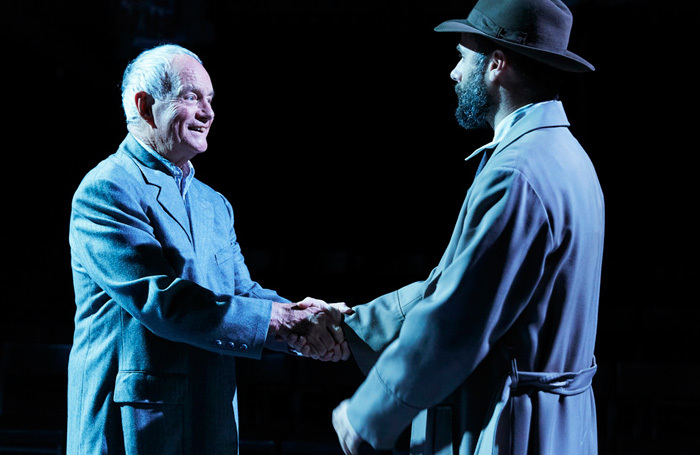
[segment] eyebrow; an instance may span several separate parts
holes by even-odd
[[[181,92],[179,93],[183,94],[189,92],[202,92],[194,86],[190,84],[187,84],[183,86],[182,85]],[[216,93],[212,90],[207,96],[211,96],[213,98],[215,94]]]

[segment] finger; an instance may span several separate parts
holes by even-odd
[[[345,455],[352,455],[352,453],[350,449],[347,441],[345,437],[343,437],[343,438],[341,441],[341,447]]]
[[[303,355],[300,351],[297,346],[298,342],[298,338],[296,335],[292,334],[291,335],[287,337],[286,341],[288,349],[289,352],[296,355]]]
[[[324,309],[324,313],[329,316],[333,321],[338,322],[342,321],[344,317],[342,313],[335,307],[331,305],[327,305]]]
[[[322,309],[325,311],[333,310],[332,306],[324,301],[320,300],[314,300],[312,306]]]
[[[333,359],[335,355],[333,350],[329,350],[324,356],[319,359],[320,360],[324,362],[333,361],[335,361]]]
[[[340,345],[341,355],[340,359],[344,361],[348,360],[351,356],[351,352],[348,344],[347,341],[343,341]]]
[[[341,447],[346,455],[355,455],[359,446],[359,442],[355,436],[354,432],[347,418],[347,408],[348,400],[343,400],[333,412],[332,416],[334,428],[335,428],[341,442]]]
[[[335,330],[330,327],[331,323],[327,318],[320,318],[314,322],[313,325],[308,326],[307,339],[308,342],[312,343],[314,347],[318,350],[320,355],[324,355],[326,351],[332,349],[336,342],[331,332]]]
[[[327,352],[326,356],[324,356],[323,360],[326,361],[336,362],[340,360],[342,354],[341,350],[340,345],[335,345],[332,349]]]
[[[319,342],[313,343],[315,342],[311,342],[311,348],[312,350],[315,354],[315,359],[320,359],[324,356],[325,356],[329,349],[325,347],[326,346]]]
[[[340,413],[339,406],[332,411],[332,423],[335,430],[342,450],[345,455],[350,455],[345,438],[345,433],[341,423]]]
[[[329,305],[324,301],[319,299],[316,299],[311,297],[307,297],[299,303],[303,303],[309,306],[313,306],[326,307]]]
[[[310,344],[304,343],[304,344],[300,350],[303,356],[307,357],[311,357],[312,353],[312,347]]]
[[[326,326],[320,326],[318,332],[317,338],[322,347],[327,351],[332,349],[336,343],[334,336],[331,332],[336,332],[334,329],[325,327]],[[318,349],[320,346],[317,346]]]
[[[290,334],[288,338],[287,339],[287,344],[292,348],[300,352],[304,352],[302,351],[306,343],[306,342],[303,336],[298,336],[295,334]]]
[[[321,343],[320,343],[316,337],[310,335],[306,337],[306,343],[305,348],[307,348],[309,353],[309,357],[317,360],[323,357],[329,350]]]
[[[301,310],[306,309],[312,306],[313,305],[309,302],[305,300],[304,300],[294,304],[293,308]]]
[[[307,345],[308,349],[308,357],[314,359],[314,360],[318,360],[320,357],[320,355],[318,351],[313,345],[309,344]]]
[[[337,302],[339,303],[334,303],[329,305],[334,308],[340,312],[347,315],[351,315],[355,313],[355,311],[344,302]]]
[[[306,357],[310,357],[311,355],[311,346],[306,342],[306,338],[303,336],[299,336],[297,342],[292,345],[292,348],[295,349],[302,354],[302,356]]]
[[[329,329],[329,331],[333,337],[335,344],[339,344],[345,341],[344,333],[341,326],[338,324],[332,324]]]

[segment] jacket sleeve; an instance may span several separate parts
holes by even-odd
[[[364,439],[378,449],[391,448],[402,431],[421,410],[436,405],[462,384],[489,351],[490,347],[509,329],[528,301],[542,272],[543,259],[551,241],[547,217],[539,198],[522,174],[510,169],[498,169],[482,173],[470,190],[446,258],[443,256],[444,267],[432,293],[420,299],[406,315],[397,337],[386,347],[367,377],[351,399],[348,408],[348,417],[352,425]]]
[[[170,263],[176,256],[157,240],[150,218],[149,207],[139,196],[144,191],[158,191],[155,187],[143,188],[143,184],[132,178],[93,177],[85,179],[74,196],[69,231],[74,276],[81,284],[75,299],[84,301],[98,312],[98,307],[112,300],[157,336],[173,341],[185,343],[216,352],[253,357],[260,357],[265,342],[270,318],[272,293],[265,293],[252,286],[242,293],[232,292],[228,295],[218,295],[192,281],[180,278]],[[232,351],[226,347],[229,341],[238,346],[246,345],[248,349]],[[240,273],[248,274],[242,271],[241,264],[236,263]],[[234,259],[242,262],[242,257]]]

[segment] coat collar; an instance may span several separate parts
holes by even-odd
[[[520,111],[520,108],[501,121],[504,122],[511,122],[505,128],[501,137],[481,147],[472,153],[466,160],[468,160],[480,154],[485,150],[490,149],[494,150],[493,154],[497,154],[503,149],[524,135],[532,131],[543,128],[556,127],[570,127],[563,105],[560,101],[549,101],[526,106],[526,110]]]

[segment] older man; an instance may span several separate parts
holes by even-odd
[[[69,362],[68,419],[68,454],[237,454],[238,444],[235,371],[234,356],[259,357],[264,347],[285,349],[288,335],[301,336],[310,343],[313,357],[336,360],[349,356],[339,327],[340,313],[322,302],[308,299],[296,305],[251,280],[236,237],[232,207],[223,196],[195,178],[190,160],[207,149],[207,136],[214,119],[212,81],[196,55],[178,46],[165,45],[144,52],[127,67],[123,80],[123,103],[129,132],[117,151],[87,174],[74,195],[69,234],[76,303],[74,343]]]
[[[345,327],[353,354],[368,376],[357,392],[334,411],[333,421],[346,454],[356,454],[364,440],[377,449],[391,448],[401,431],[412,421],[411,454],[595,454],[597,450],[595,404],[590,382],[595,371],[594,354],[604,232],[604,202],[593,164],[571,133],[555,84],[560,73],[593,71],[589,62],[567,50],[572,19],[569,9],[559,0],[479,0],[467,19],[444,22],[436,30],[461,33],[460,60],[451,75],[457,84],[459,124],[469,129],[487,126],[495,129],[493,141],[472,154],[483,159],[468,193],[449,244],[441,260],[425,281],[415,283],[355,308]]]

